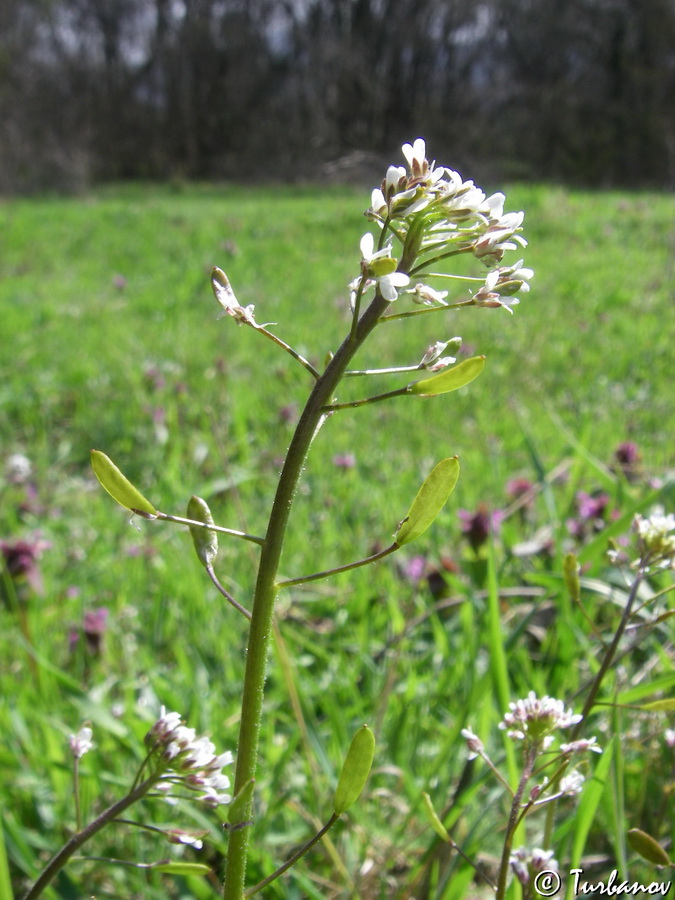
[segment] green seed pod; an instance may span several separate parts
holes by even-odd
[[[574,602],[580,602],[580,582],[579,575],[580,567],[575,553],[569,553],[564,557],[563,568],[563,574],[566,587],[570,596]]]
[[[122,506],[137,514],[146,518],[154,518],[157,514],[157,510],[124,475],[105,453],[97,450],[91,450],[91,463],[93,471],[102,487]]]
[[[670,866],[671,862],[666,852],[656,840],[649,834],[639,829],[630,829],[627,833],[628,842],[632,849],[640,855],[645,860],[658,866]]]
[[[410,383],[406,389],[407,393],[414,394],[425,397],[430,397],[456,390],[473,381],[484,370],[485,356],[471,357],[458,364],[443,370],[434,376]]]
[[[334,811],[337,816],[342,815],[359,797],[366,783],[372,765],[375,749],[375,738],[373,732],[364,724],[356,733],[352,741],[343,765],[334,798]]]
[[[211,568],[218,554],[218,540],[216,532],[209,529],[195,525],[189,526],[196,553],[200,561],[205,568]],[[195,520],[212,526],[214,521],[207,503],[202,499],[193,495],[190,500],[187,507],[187,518]]]
[[[436,812],[430,797],[428,793],[423,792],[422,795],[424,801],[425,809],[428,818],[432,826],[441,839],[448,843],[451,843],[451,838]]]
[[[401,546],[414,540],[427,530],[439,514],[453,490],[458,480],[459,474],[459,462],[457,457],[450,457],[439,462],[427,477],[420,488],[406,516],[402,522],[395,537],[396,543]]]

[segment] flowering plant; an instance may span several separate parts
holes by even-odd
[[[425,142],[420,138],[402,148],[407,166],[389,166],[381,185],[373,190],[366,217],[375,227],[361,237],[359,273],[349,285],[350,329],[322,372],[268,327],[256,321],[253,306],[240,303],[225,272],[215,267],[211,282],[217,300],[225,314],[275,343],[313,376],[314,383],[287,452],[264,537],[215,525],[207,504],[196,496],[189,501],[187,518],[163,513],[131,484],[101,451],[92,451],[92,466],[103,487],[121,504],[142,517],[189,525],[197,554],[208,575],[225,599],[250,622],[234,787],[235,802],[229,817],[230,833],[224,889],[225,900],[240,900],[244,893],[264,684],[275,599],[281,589],[349,570],[379,560],[420,536],[434,521],[457,482],[460,467],[456,457],[448,457],[433,468],[396,531],[394,541],[382,551],[331,569],[279,580],[278,569],[292,503],[312,440],[330,416],[343,410],[400,396],[431,397],[456,390],[472,382],[484,369],[483,355],[456,362],[462,338],[432,341],[417,366],[389,364],[378,370],[350,370],[351,360],[376,327],[393,320],[464,307],[506,308],[511,313],[520,293],[527,292],[533,272],[521,260],[510,266],[501,265],[505,253],[527,245],[521,234],[524,213],[504,213],[505,196],[499,192],[488,197],[473,181],[465,181],[456,171],[427,160]],[[230,594],[217,577],[218,534],[224,533],[260,545],[260,557],[255,593],[250,607]],[[422,377],[392,390],[347,403],[336,402],[335,392],[343,377],[422,372]],[[358,734],[356,750],[345,778],[352,779],[351,766],[362,774],[353,783],[363,783],[372,754],[371,741]],[[157,736],[166,728],[179,730],[160,757],[183,758],[182,742],[193,738],[167,717],[156,726]],[[447,273],[443,266],[459,255],[473,257],[485,274],[467,276]],[[222,784],[206,783],[218,798]],[[335,802],[334,816],[344,811],[344,804]],[[163,784],[171,784],[171,776],[157,779]],[[451,299],[450,287],[461,288]],[[401,308],[401,300],[412,303]]]

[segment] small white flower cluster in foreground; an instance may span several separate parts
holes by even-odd
[[[149,752],[148,760],[155,773],[160,775],[156,788],[164,792],[171,792],[175,786],[181,786],[197,793],[197,799],[212,807],[229,803],[232,799],[229,793],[230,779],[220,771],[223,767],[232,763],[233,757],[230,751],[218,754],[211,740],[203,736],[197,736],[195,730],[183,724],[180,714],[176,712],[166,712],[163,706],[160,717],[145,737],[145,742]]]
[[[505,194],[496,193],[489,197],[472,181],[464,181],[456,171],[427,161],[425,140],[419,138],[401,148],[409,167],[390,166],[380,187],[373,190],[366,216],[381,227],[383,232],[376,250],[373,235],[367,233],[361,240],[361,276],[350,284],[352,304],[356,295],[376,285],[382,296],[391,302],[397,299],[400,290],[409,284],[411,276],[419,276],[424,272],[431,277],[448,278],[445,274],[427,271],[428,267],[445,258],[461,253],[469,253],[492,269],[479,289],[466,303],[478,307],[503,307],[510,311],[519,302],[516,293],[530,291],[528,282],[534,272],[523,266],[523,259],[509,267],[497,267],[505,252],[527,244],[520,234],[524,212],[504,213]],[[416,303],[427,305],[446,305],[447,291],[438,291],[418,280],[413,288],[406,291]],[[401,244],[399,255],[393,256],[394,238]]]
[[[553,741],[552,732],[559,728],[567,728],[581,721],[582,715],[574,714],[571,709],[566,710],[563,701],[548,697],[538,698],[532,690],[525,699],[521,699],[509,704],[510,711],[505,714],[499,728],[507,731],[507,735],[516,740],[522,740],[536,743],[544,749],[548,748]]]

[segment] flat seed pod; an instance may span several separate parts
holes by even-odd
[[[195,525],[189,525],[190,531],[197,556],[204,567],[210,568],[218,555],[218,539],[215,531]],[[212,526],[214,521],[208,505],[203,499],[193,495],[190,500],[187,507],[187,518],[199,521]]]
[[[656,840],[649,834],[639,829],[632,829],[627,832],[628,842],[632,849],[636,852],[644,859],[658,866],[670,866],[671,862],[666,852]]]
[[[91,463],[94,473],[101,485],[115,501],[125,508],[145,518],[154,518],[157,514],[156,508],[147,500],[110,459],[105,453],[97,450],[91,450]]]
[[[334,811],[337,816],[342,815],[359,797],[366,783],[371,768],[375,750],[375,738],[373,733],[367,725],[363,725],[356,733],[352,741],[343,765],[335,794],[334,805]]]
[[[457,457],[450,457],[439,462],[427,477],[420,488],[413,502],[407,515],[401,524],[395,538],[397,545],[404,545],[416,539],[431,525],[441,511],[457,482],[459,475],[459,462]]]
[[[484,367],[485,359],[484,355],[467,359],[456,365],[447,368],[432,377],[413,382],[407,386],[407,392],[424,397],[431,397],[456,390],[471,382],[480,375]]]

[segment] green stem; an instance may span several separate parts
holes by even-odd
[[[131,791],[119,801],[110,807],[83,829],[72,836],[68,842],[52,857],[31,889],[26,894],[23,900],[36,900],[73,855],[89,840],[103,828],[146,794],[156,782],[156,777],[147,780]]]
[[[252,609],[242,700],[242,711],[234,789],[235,796],[247,781],[255,777],[262,716],[263,695],[274,605],[278,589],[276,583],[278,568],[293,499],[311,442],[325,415],[324,409],[330,402],[336,388],[352,358],[374,328],[389,303],[377,293],[375,298],[314,385],[294,433],[279,480],[261,553]],[[243,827],[230,832],[223,895],[224,900],[243,900],[245,877],[251,828]],[[251,820],[252,797],[245,805],[241,821]]]
[[[297,361],[312,374],[315,379],[319,379],[320,375],[313,365],[284,341],[276,335],[268,330],[263,326],[257,325],[256,330],[261,333],[287,352]]]
[[[315,844],[319,842],[338,819],[340,817],[334,812],[328,822],[307,842],[291,857],[280,867],[269,876],[250,889],[246,890],[244,896],[247,898],[254,895],[267,886],[279,877],[307,853]]]
[[[157,511],[154,518],[158,520],[173,522],[190,526],[195,526],[204,528],[208,530],[236,537],[261,545],[264,543],[264,538],[249,534],[238,530],[232,529],[217,525]]]
[[[342,403],[329,404],[322,408],[324,412],[332,412],[344,409],[354,408],[392,398],[398,396],[404,395],[408,390],[408,386],[393,390],[388,392],[354,401]]]
[[[613,638],[612,642],[607,650],[587,696],[582,711],[580,720],[571,734],[571,742],[577,740],[586,723],[587,718],[593,707],[602,682],[614,659],[619,644],[629,620],[639,587],[644,577],[644,569],[640,568],[636,575],[620,621]]]
[[[509,866],[509,862],[514,836],[519,820],[521,802],[524,791],[533,771],[538,748],[536,744],[532,744],[527,752],[526,762],[517,788],[512,801],[500,865],[496,895],[496,900],[503,900],[506,890],[506,884]]]
[[[284,580],[277,582],[277,588],[288,587],[320,579],[336,574],[351,570],[380,560],[395,551],[401,546],[395,542],[392,545],[381,551],[366,558],[335,568],[292,579]]]
[[[251,620],[251,614],[247,609],[237,602],[234,598],[224,587],[220,582],[211,566],[207,565],[205,568],[208,575],[214,585],[217,589],[233,607],[239,611],[246,619]]]

